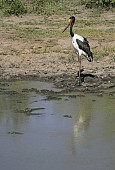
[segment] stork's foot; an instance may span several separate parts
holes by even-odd
[[[83,85],[80,83],[82,83],[81,80],[81,78],[78,83],[78,87],[79,86]]]
[[[79,70],[77,73],[77,77],[79,77],[79,74],[82,78],[82,74],[81,73],[85,70],[82,68],[79,73]]]
[[[77,75],[78,76],[75,76],[79,78],[78,85],[79,86],[83,85],[82,84],[83,81],[84,83],[84,77],[82,72],[84,71],[83,67],[80,71],[80,73],[78,70]]]
[[[80,80],[75,83],[75,87],[81,87],[82,86],[82,82]]]

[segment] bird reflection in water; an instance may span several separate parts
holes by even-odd
[[[92,106],[90,101],[87,101],[87,103],[84,103],[83,98],[84,97],[79,97],[79,108],[78,112],[75,117],[74,120],[74,136],[76,139],[79,135],[80,136],[86,131],[89,126],[91,117],[92,110]]]

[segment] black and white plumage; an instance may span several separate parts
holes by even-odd
[[[72,29],[75,22],[75,17],[73,16],[71,16],[68,21],[69,23],[65,28],[63,31],[64,32],[70,25],[70,33],[72,40],[72,44],[75,50],[78,55],[79,67],[79,84],[81,81],[80,75],[81,69],[81,57],[82,55],[86,56],[87,60],[90,62],[94,61],[93,60],[93,55],[90,49],[90,47],[87,39],[84,37],[80,35],[76,34],[73,33]]]

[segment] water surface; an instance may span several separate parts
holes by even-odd
[[[46,89],[60,92],[60,90],[55,88],[51,83],[47,83],[34,81],[18,81],[5,84],[3,82],[0,87],[0,170],[9,170],[13,169],[20,170],[71,170],[114,170],[115,168],[115,93],[104,93],[103,95],[79,93],[62,94],[59,100],[52,98],[52,100],[47,100],[47,95],[38,93],[35,91],[24,91],[24,89],[29,89],[34,88],[39,90]],[[36,109],[32,111],[33,115],[29,115],[24,111],[27,109]]]

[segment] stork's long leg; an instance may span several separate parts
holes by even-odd
[[[78,53],[78,57],[79,67],[79,87],[81,84],[81,57]]]

